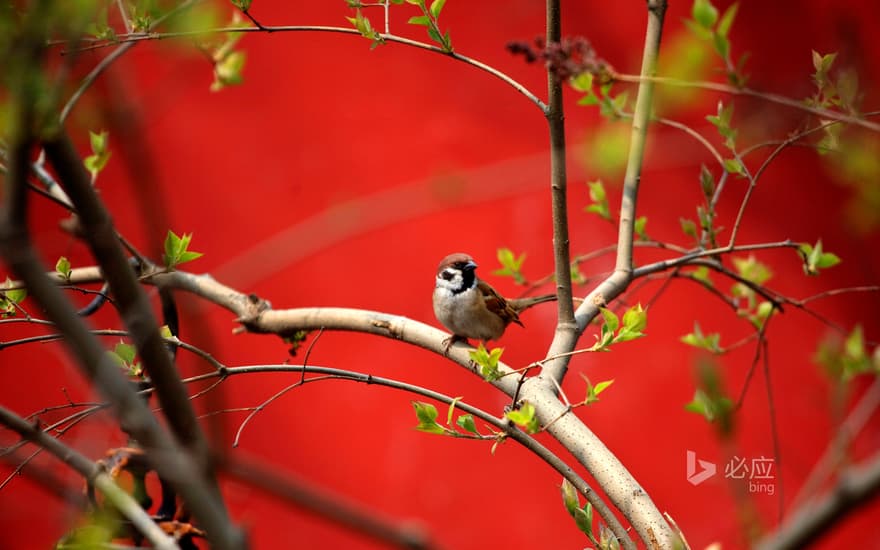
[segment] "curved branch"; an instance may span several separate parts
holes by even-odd
[[[289,32],[329,32],[360,36],[360,32],[354,28],[314,25],[298,25],[266,26],[257,27],[229,27],[203,30],[162,33],[146,33],[119,35],[114,43],[122,45],[112,54],[114,58],[105,64],[103,62],[90,73],[77,92],[81,94],[108,65],[126,50],[116,53],[124,48],[128,49],[138,42],[174,38],[196,37],[211,34],[264,32],[268,33]],[[474,67],[499,79],[521,94],[545,113],[548,109],[547,105],[526,87],[498,69],[472,58],[454,52],[448,52],[436,46],[388,33],[378,34],[383,40],[437,53]],[[78,51],[109,46],[109,42],[86,47]],[[65,116],[69,111],[69,104],[65,109]]]
[[[554,453],[535,439],[506,420],[492,415],[478,408],[436,391],[396,380],[347,370],[326,367],[297,365],[246,365],[248,366],[228,367],[219,372],[208,373],[187,379],[186,382],[192,382],[252,373],[289,372],[298,372],[324,375],[329,377],[372,385],[379,385],[420,395],[457,408],[487,423],[504,432],[506,436],[520,444],[548,464],[574,485],[581,494],[590,501],[594,508],[606,522],[620,540],[622,547],[635,549],[625,530],[605,503],[591,487],[576,472]]]

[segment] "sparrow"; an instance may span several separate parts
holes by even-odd
[[[445,344],[447,350],[457,340],[476,339],[486,341],[499,339],[511,322],[524,326],[518,317],[520,313],[537,304],[558,299],[555,294],[524,298],[508,299],[502,296],[487,283],[477,277],[475,271],[478,266],[469,254],[455,253],[447,256],[440,263],[437,270],[433,295],[433,307],[435,315],[439,322],[454,334]]]

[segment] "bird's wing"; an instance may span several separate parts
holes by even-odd
[[[487,309],[494,313],[504,320],[506,324],[513,322],[523,326],[515,309],[511,307],[507,300],[499,294],[487,283],[478,279],[477,287],[482,296]]]

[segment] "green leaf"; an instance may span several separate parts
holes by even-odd
[[[232,4],[236,7],[243,11],[249,10],[252,0],[231,0]]]
[[[0,294],[10,303],[10,310],[14,315],[15,309],[11,304],[19,304],[27,297],[27,291],[24,287],[19,289],[7,290],[1,292]],[[12,281],[8,276],[4,283],[4,288],[12,287]]]
[[[772,276],[771,270],[764,264],[756,259],[754,255],[750,255],[746,258],[733,258],[734,266],[739,276],[756,285],[761,285],[768,281]]]
[[[644,336],[643,331],[647,324],[647,313],[643,309],[640,303],[629,308],[624,314],[622,319],[623,323],[622,327],[614,338],[612,343],[620,343],[633,340]]]
[[[517,256],[508,248],[499,248],[497,251],[497,258],[502,268],[494,271],[493,274],[501,276],[512,276],[517,284],[524,284],[527,282],[521,271],[521,268],[526,257],[525,253]]]
[[[823,55],[812,49],[812,58],[815,71],[822,74],[827,74],[836,59],[837,53],[835,52]]]
[[[473,416],[469,414],[466,414],[459,416],[455,423],[464,430],[475,435],[480,435],[476,428]]]
[[[586,92],[592,94],[593,83],[594,77],[593,73],[587,72],[583,72],[575,75],[570,78],[569,81],[570,86],[577,91],[582,92]],[[593,95],[594,99],[597,96]]]
[[[709,169],[704,164],[701,165],[700,180],[701,187],[703,194],[707,201],[711,201],[715,191],[715,181],[713,176]]]
[[[647,326],[647,314],[640,303],[629,308],[623,315],[623,324],[626,329],[632,332],[641,332]]]
[[[611,217],[609,205],[603,182],[599,180],[587,182],[589,190],[589,197],[593,202],[585,208],[585,211],[596,214],[605,219],[611,221]]]
[[[561,488],[561,494],[565,508],[573,518],[575,511],[580,509],[580,502],[577,490],[567,479],[563,478]]]
[[[703,334],[699,323],[695,322],[693,332],[683,336],[680,340],[685,344],[705,350],[715,354],[720,354],[725,352],[720,345],[720,333]]]
[[[607,200],[607,197],[602,180],[595,180],[597,181],[587,182],[589,189],[589,195],[591,199],[595,202],[601,202]]]
[[[638,239],[642,241],[646,241],[650,240],[646,232],[646,225],[648,220],[646,216],[639,216],[634,222],[634,231]]]
[[[416,427],[417,430],[429,433],[444,434],[448,431],[437,423],[436,420],[438,413],[437,409],[432,404],[414,401],[412,403],[419,423]]]
[[[107,131],[102,131],[98,133],[93,132],[89,130],[90,139],[90,143],[92,151],[96,154],[100,154],[107,151],[108,133]]]
[[[612,104],[614,108],[614,112],[618,114],[622,113],[625,109],[628,99],[628,93],[625,91],[619,94],[612,99]]]
[[[594,388],[594,394],[597,396],[610,386],[614,381],[614,379],[609,379],[611,380],[602,381],[596,384]]]
[[[536,417],[536,412],[534,406],[528,402],[524,402],[518,409],[507,412],[505,416],[530,434],[536,433],[540,430],[540,426]]]
[[[857,324],[842,342],[836,334],[830,335],[820,342],[813,360],[823,366],[829,374],[839,381],[846,382],[861,374],[880,374],[880,346],[876,347],[873,357],[868,354],[862,326]]]
[[[599,527],[600,534],[599,543],[599,548],[602,550],[620,550],[620,543],[613,531],[604,524],[600,524]],[[672,547],[678,547],[675,543]]]
[[[730,43],[728,39],[724,36],[718,33],[713,33],[713,43],[715,50],[719,55],[723,59],[728,59],[730,52]]]
[[[600,102],[599,98],[594,93],[592,90],[589,90],[585,96],[578,100],[577,104],[583,106],[591,106],[598,105]]]
[[[93,181],[96,179],[98,174],[105,168],[110,158],[111,154],[107,147],[108,141],[108,131],[103,131],[96,133],[89,130],[90,142],[93,154],[86,157],[83,161],[84,165],[91,175]]]
[[[432,25],[427,26],[427,31],[430,38],[435,42],[442,45],[443,43],[443,39],[438,30]]]
[[[694,238],[695,240],[699,240],[696,223],[692,220],[684,218],[680,218],[680,224],[682,232],[687,236]]]
[[[408,20],[408,24],[414,25],[427,26],[431,25],[431,19],[427,16],[423,15],[421,16],[413,16]]]
[[[714,402],[702,389],[697,389],[691,402],[684,406],[687,411],[702,415],[708,422],[715,422],[723,411],[732,408],[732,402],[727,398],[723,398]]]
[[[866,356],[865,344],[862,326],[857,324],[844,343],[844,351],[848,357],[854,360],[859,361],[865,358]]]
[[[714,26],[718,18],[718,10],[712,4],[710,0],[694,0],[692,7],[692,16],[693,20],[705,29],[709,29]]]
[[[202,253],[187,250],[189,246],[193,234],[184,234],[181,236],[176,235],[173,231],[169,230],[164,243],[164,249],[163,262],[167,268],[172,269],[179,265],[196,259],[202,256]]]
[[[174,336],[171,331],[169,326],[167,325],[162,325],[159,330],[160,330],[160,336],[164,339],[170,339],[174,338]]]
[[[242,74],[246,59],[246,55],[244,51],[233,50],[229,52],[214,64],[214,80],[211,85],[210,89],[213,93],[221,90],[225,87],[243,84],[244,79]]]
[[[721,437],[729,437],[733,428],[733,403],[725,394],[717,365],[703,359],[698,365],[698,374],[699,386],[695,391],[692,401],[684,407],[687,411],[702,415],[706,420],[715,424]]]
[[[582,404],[585,405],[589,405],[599,401],[598,396],[611,385],[615,381],[612,379],[599,382],[594,386],[586,375],[581,374],[587,386],[587,390],[585,398]]]
[[[502,374],[498,368],[498,364],[501,356],[504,350],[503,348],[495,348],[490,351],[485,348],[482,341],[476,350],[469,352],[470,359],[480,367],[481,376],[487,381],[491,382],[500,379]]]
[[[723,102],[719,101],[716,115],[707,115],[705,119],[715,126],[718,132],[725,140],[725,146],[733,152],[735,149],[735,139],[738,131],[730,126],[733,114],[734,106],[732,102],[725,106]]]
[[[728,158],[723,161],[724,168],[726,172],[736,175],[744,176],[745,174],[744,167],[741,161],[737,158]]]
[[[612,333],[617,331],[619,324],[619,320],[616,314],[609,309],[605,308],[600,308],[600,312],[602,315],[604,320],[604,324]]]
[[[135,358],[136,354],[136,349],[134,346],[120,341],[114,348],[114,353],[128,365],[132,364]]]
[[[691,278],[702,283],[704,285],[710,288],[714,286],[709,274],[709,268],[706,266],[698,266],[694,271],[690,273]]]
[[[135,362],[136,348],[133,346],[120,341],[115,347],[112,352],[108,352],[123,368],[127,369],[129,375],[137,377],[141,376],[144,373],[140,362]]]
[[[55,267],[56,272],[59,273],[64,280],[69,282],[71,273],[71,265],[69,260],[64,256],[60,256],[57,261]]]
[[[819,270],[835,266],[841,262],[841,259],[836,255],[832,253],[823,251],[822,243],[821,239],[813,246],[807,243],[803,243],[799,245],[798,250],[803,260],[803,269],[806,275],[814,276],[819,274]]]
[[[570,266],[571,278],[573,284],[582,285],[586,283],[588,279],[586,277],[580,270],[578,262],[574,261]]]
[[[447,0],[434,0],[431,4],[429,10],[434,19],[438,18]]]
[[[717,34],[723,37],[727,37],[737,14],[739,3],[735,2],[726,9],[719,22],[716,30]]]
[[[713,34],[713,31],[702,26],[693,20],[689,19],[682,20],[683,22],[688,29],[697,37],[702,40],[710,40]]]

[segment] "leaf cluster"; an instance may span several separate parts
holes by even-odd
[[[599,524],[599,538],[597,538],[593,528],[593,510],[589,500],[580,505],[580,498],[576,489],[567,479],[563,479],[560,489],[563,503],[568,513],[572,516],[578,529],[587,536],[595,548],[602,550],[619,550],[620,543],[610,530],[603,524]]]

